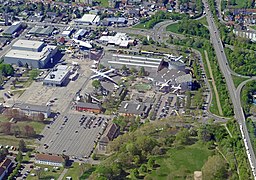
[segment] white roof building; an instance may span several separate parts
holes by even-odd
[[[90,24],[88,25],[94,24],[98,24],[100,20],[100,17],[98,15],[90,14],[84,14],[82,18],[78,19],[75,20],[75,23],[80,24]]]
[[[113,44],[117,46],[123,47],[127,47],[135,42],[133,41],[135,40],[130,39],[126,34],[127,33],[117,33],[116,35],[112,36],[101,36],[99,39],[99,41],[104,42],[109,44]]]
[[[59,65],[53,69],[46,77],[43,82],[44,85],[53,86],[60,86],[64,85],[65,82],[70,74],[70,67],[68,66],[63,65]]]
[[[90,49],[92,48],[92,46],[88,41],[84,41],[76,39],[73,38],[72,40],[80,46]]]
[[[47,45],[44,43],[39,41],[25,40],[19,40],[13,44],[12,48],[9,52],[8,51],[4,57],[5,64],[6,63],[11,64],[15,64],[19,66],[23,66],[27,65],[32,67],[33,68],[43,68],[53,57],[56,54],[57,50],[57,46]]]

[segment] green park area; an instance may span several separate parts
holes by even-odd
[[[198,143],[188,146],[183,146],[170,148],[167,152],[165,156],[161,156],[156,158],[156,163],[160,165],[160,167],[155,170],[153,170],[149,176],[150,178],[159,180],[172,179],[186,179],[186,177],[190,177],[193,178],[193,175],[194,171],[200,171],[204,164],[207,160],[210,155],[212,155],[213,152],[207,148],[204,144],[200,143]]]
[[[33,169],[26,179],[29,180],[36,180],[40,179],[41,180],[48,180],[53,179],[57,180],[60,175],[64,169],[65,168],[61,167],[57,169],[52,166],[42,165],[38,165],[36,166],[41,168],[39,170],[35,170]],[[31,174],[35,175],[36,176],[31,176]]]
[[[144,83],[140,83],[138,84],[137,84],[134,86],[137,91],[147,91],[151,90],[152,86],[150,84]]]

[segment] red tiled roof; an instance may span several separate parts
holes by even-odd
[[[60,156],[55,155],[41,154],[37,154],[35,157],[36,160],[46,161],[58,163],[62,163],[64,162],[64,158]]]

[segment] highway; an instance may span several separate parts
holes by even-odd
[[[217,59],[221,70],[225,78],[228,90],[234,107],[234,111],[235,117],[240,125],[242,125],[242,129],[244,136],[244,143],[247,143],[248,147],[248,152],[250,153],[247,153],[248,159],[251,159],[251,167],[254,173],[254,169],[256,166],[256,161],[255,156],[249,136],[247,128],[245,121],[245,116],[243,110],[241,106],[240,97],[240,93],[237,93],[232,78],[230,70],[228,63],[220,37],[218,30],[218,29],[215,24],[213,16],[208,7],[209,6],[204,0],[205,9],[207,16],[207,21],[209,25],[209,29],[211,37],[211,40],[216,53]],[[255,176],[255,172],[254,175],[254,179],[256,179]]]

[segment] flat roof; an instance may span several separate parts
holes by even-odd
[[[26,59],[35,60],[39,61],[46,57],[47,57],[50,52],[51,51],[47,51],[50,49],[54,49],[57,47],[55,46],[46,46],[48,47],[44,47],[42,51],[38,52],[34,51],[21,50],[13,49],[8,52],[4,57],[11,58],[15,58]]]
[[[69,72],[69,66],[61,65],[58,66],[51,71],[46,77],[44,80],[47,81],[57,82],[61,82],[63,79],[64,78],[66,77]]]
[[[148,111],[151,107],[152,106],[148,103],[139,103],[135,102],[123,101],[121,104],[121,105],[118,111],[121,113],[125,113],[139,115],[144,114],[142,113],[147,113]]]
[[[21,39],[17,41],[13,44],[12,48],[31,48],[38,49],[45,43],[40,41],[27,40],[23,40]]]
[[[92,109],[96,109],[101,110],[102,109],[100,105],[98,104],[83,102],[78,102],[76,106],[84,108]]]
[[[13,108],[18,108],[22,110],[34,111],[39,112],[48,112],[50,111],[50,107],[46,106],[38,105],[29,104],[25,103],[15,103],[13,106]]]
[[[84,22],[95,23],[99,22],[100,18],[98,15],[90,14],[84,14],[82,18],[74,20],[77,22]]]

